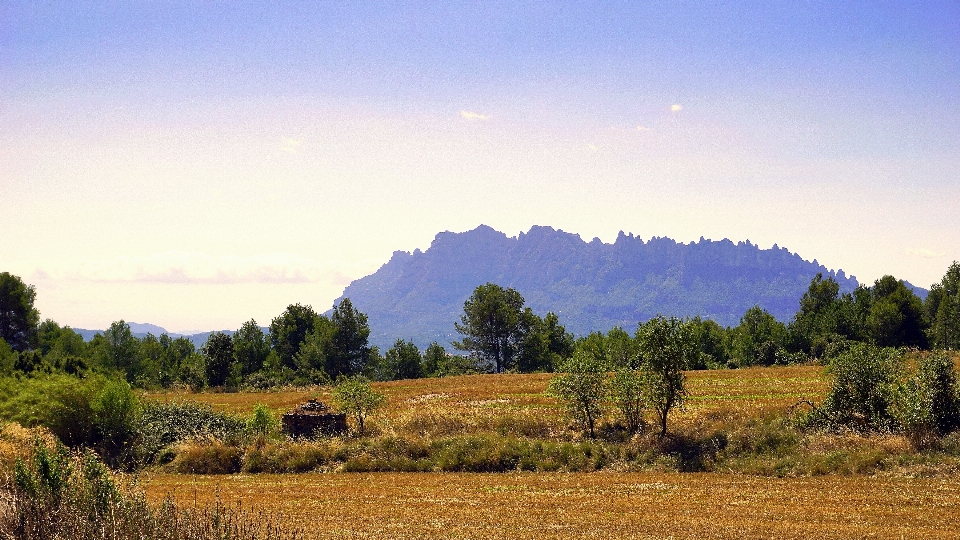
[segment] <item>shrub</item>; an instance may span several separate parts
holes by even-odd
[[[183,444],[178,448],[176,456],[167,467],[174,472],[189,474],[227,474],[240,472],[243,461],[243,454],[239,447],[222,443],[218,441],[198,441]]]
[[[276,416],[268,406],[262,403],[258,403],[254,406],[254,410],[251,415],[246,421],[246,429],[248,434],[255,437],[264,438],[272,437],[278,432],[279,424]]]
[[[61,445],[47,443],[37,438],[29,458],[17,462],[13,480],[2,487],[3,504],[0,508],[0,537],[27,540],[41,540],[61,538],[98,538],[109,540],[144,538],[155,540],[250,540],[300,537],[300,531],[281,532],[272,516],[251,514],[223,507],[219,502],[211,508],[180,509],[169,499],[158,507],[148,505],[142,491],[131,485],[118,482],[104,464],[93,453],[74,454]]]
[[[607,377],[603,364],[590,352],[582,349],[576,351],[572,357],[560,366],[562,373],[551,379],[548,385],[547,392],[563,402],[569,416],[588,429],[591,438],[595,438],[595,423],[603,415],[604,401],[607,391]]]
[[[645,406],[643,395],[643,379],[641,373],[627,370],[621,370],[616,373],[610,383],[610,399],[621,415],[629,432],[634,433],[639,431],[643,425],[643,414]]]
[[[137,455],[142,463],[155,462],[162,449],[173,444],[189,440],[217,440],[239,442],[246,428],[245,421],[229,415],[217,412],[209,405],[191,401],[175,401],[169,402],[145,401],[142,407],[138,429],[138,440]]]
[[[892,398],[891,413],[916,449],[929,447],[940,437],[955,429],[960,423],[960,401],[958,401],[956,377],[952,360],[945,353],[935,353],[926,356],[920,360],[916,373],[911,377],[895,386]]]
[[[894,424],[890,409],[892,398],[892,389],[902,369],[902,356],[899,350],[888,348],[880,348],[864,344],[855,344],[847,351],[832,359],[827,369],[833,376],[833,382],[816,421],[824,422],[831,427],[845,427],[857,430],[888,430],[893,428]]]
[[[343,377],[332,391],[332,398],[335,405],[338,409],[353,417],[356,421],[358,434],[362,434],[364,430],[364,420],[370,413],[380,407],[386,399],[385,395],[372,389],[369,381],[363,376]]]

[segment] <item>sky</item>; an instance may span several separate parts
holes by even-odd
[[[612,243],[620,230],[645,238],[749,240],[763,247],[778,245],[870,284],[886,273],[929,288],[960,255],[960,1],[888,2],[785,1],[781,2],[495,2],[230,2],[210,1],[24,2],[0,0],[0,268],[36,286],[40,315],[77,328],[103,328],[116,320],[154,323],[174,332],[237,328],[251,318],[264,325],[295,301],[326,311],[351,280],[371,274],[397,250],[427,249],[438,231],[466,231],[484,223],[511,236],[541,224]]]

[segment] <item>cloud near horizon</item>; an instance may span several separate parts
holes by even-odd
[[[490,116],[488,115],[484,115],[470,111],[462,110],[458,112],[462,119],[469,121],[484,121],[489,120]]]
[[[123,257],[94,261],[85,261],[64,269],[39,269],[34,272],[34,279],[42,279],[112,283],[210,284],[219,285],[246,284],[298,284],[324,282],[346,285],[352,280],[333,265],[319,265],[308,259],[287,253],[275,253],[244,257],[230,256],[214,256],[200,252],[182,252],[177,251],[153,254],[141,257]]]
[[[940,258],[945,256],[947,252],[936,252],[932,250],[921,248],[917,248],[913,249],[908,249],[907,253],[914,256],[931,259],[934,258]]]

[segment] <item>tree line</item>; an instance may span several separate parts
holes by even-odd
[[[136,338],[122,319],[87,342],[76,332],[49,319],[42,321],[34,304],[35,288],[6,272],[0,274],[0,373],[64,372],[76,375],[90,371],[114,374],[136,386],[150,388],[183,385],[191,387],[264,388],[288,384],[316,384],[356,375],[376,380],[445,376],[477,372],[549,372],[561,370],[580,350],[609,371],[637,369],[643,361],[643,324],[632,334],[619,327],[577,338],[565,330],[557,314],[536,315],[518,291],[491,283],[477,287],[464,305],[464,312],[454,326],[462,338],[452,343],[457,355],[435,342],[422,351],[411,341],[399,339],[385,352],[369,344],[368,318],[344,298],[328,316],[315,312],[310,305],[292,304],[272,320],[266,332],[253,319],[245,323],[232,335],[215,331],[199,350],[187,338],[164,335]],[[811,282],[793,319],[785,324],[757,305],[747,311],[735,327],[723,327],[711,320],[698,317],[678,321],[694,352],[684,358],[683,370],[793,363],[811,358],[823,358],[855,341],[882,347],[960,349],[960,265],[955,261],[923,302],[903,282],[889,275],[842,295],[835,279],[818,274]]]

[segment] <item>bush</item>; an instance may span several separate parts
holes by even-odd
[[[239,443],[246,428],[244,420],[225,414],[214,411],[210,405],[189,401],[174,401],[170,402],[144,401],[138,427],[138,441],[137,454],[141,463],[155,462],[162,449],[177,443],[190,440],[219,440]]]
[[[186,474],[228,474],[240,472],[243,461],[243,453],[239,447],[215,441],[184,443],[177,450],[176,456],[167,467],[174,472]]]
[[[262,403],[257,403],[251,415],[246,421],[246,429],[248,434],[254,437],[263,438],[267,438],[275,436],[278,432],[279,424],[277,417],[269,407]]]
[[[918,449],[930,447],[940,437],[957,428],[960,423],[960,400],[958,400],[956,377],[952,360],[945,353],[935,353],[926,356],[920,360],[916,373],[908,379],[897,384],[894,389],[891,413],[912,443],[914,447]]]
[[[139,413],[139,399],[128,384],[121,380],[112,380],[102,376],[77,377],[63,374],[39,374],[29,377],[4,379],[0,384],[0,417],[28,426],[44,426],[70,447],[86,447],[94,449],[105,459],[114,464],[130,464]]]
[[[248,540],[299,537],[300,531],[281,532],[272,517],[235,511],[217,504],[212,508],[188,510],[178,509],[169,499],[157,508],[148,505],[142,492],[129,485],[118,482],[104,464],[93,453],[74,454],[61,445],[47,443],[37,438],[29,458],[17,462],[13,479],[1,488],[5,505],[0,506],[0,537],[27,540],[44,540],[54,538],[101,538],[107,540],[146,538],[154,540]]]
[[[892,389],[902,370],[902,355],[900,351],[890,348],[880,348],[864,344],[856,344],[847,351],[832,359],[827,370],[834,376],[828,395],[814,422],[824,423],[829,427],[844,427],[861,431],[891,430],[896,426],[890,410],[892,399]]]

